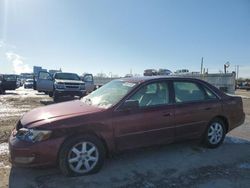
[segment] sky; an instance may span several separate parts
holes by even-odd
[[[178,69],[188,69],[192,71],[200,71],[201,58],[204,57],[204,67],[208,69],[209,73],[217,73],[223,70],[223,66],[226,62],[230,62],[229,72],[235,71],[235,66],[239,64],[239,77],[250,77],[250,0],[244,0],[70,0],[0,0],[0,73],[18,73],[31,71],[34,65],[49,69],[61,69],[67,72],[75,72],[79,74],[86,72],[95,74],[99,73],[112,74],[122,76],[131,72],[143,75],[143,70],[150,68],[158,69],[165,68],[174,71]]]

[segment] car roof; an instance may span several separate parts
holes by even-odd
[[[78,75],[76,73],[66,72],[57,72],[54,74],[75,74]]]
[[[197,81],[201,81],[200,79],[192,78],[183,77],[177,76],[145,76],[141,77],[130,77],[122,78],[118,79],[118,80],[130,82],[140,83],[148,81],[161,80],[180,80]]]

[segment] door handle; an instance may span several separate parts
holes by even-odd
[[[211,110],[211,107],[208,107],[203,110]]]
[[[172,115],[172,113],[168,112],[169,113],[164,113],[163,116],[167,117]]]

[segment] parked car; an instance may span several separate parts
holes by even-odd
[[[145,76],[154,76],[158,75],[158,74],[157,70],[153,69],[148,69],[144,70],[143,76],[144,75]]]
[[[189,70],[187,69],[179,69],[181,70],[177,70],[173,73],[178,74],[188,74],[189,72]]]
[[[16,75],[8,74],[4,74],[0,75],[0,94],[4,94],[6,90],[15,90],[17,87],[17,77]]]
[[[177,141],[189,139],[200,139],[208,148],[215,148],[222,144],[224,138],[227,133],[244,122],[245,116],[242,105],[242,98],[234,96],[229,96],[213,86],[201,80],[188,78],[166,77],[143,77],[141,78],[125,78],[111,81],[80,100],[61,103],[35,109],[25,114],[17,124],[9,139],[9,145],[11,164],[19,166],[41,166],[45,165],[58,164],[63,174],[68,176],[83,175],[98,172],[103,165],[105,157],[110,154],[129,149],[160,144],[165,144]]]
[[[27,79],[24,84],[24,88],[33,88],[33,86],[34,80],[32,79]]]
[[[80,78],[77,74],[74,73],[58,72],[53,75],[52,75],[48,72],[41,71],[40,73],[39,71],[38,77],[36,83],[36,89],[43,92],[48,93],[50,97],[53,97],[54,101],[58,101],[59,98],[65,96],[76,96],[83,97],[86,93],[85,84]]]

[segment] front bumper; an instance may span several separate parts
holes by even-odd
[[[59,96],[77,96],[81,97],[85,95],[86,94],[86,90],[68,90],[60,89],[56,89],[55,92],[56,95]]]
[[[12,133],[9,139],[10,162],[15,166],[30,167],[40,166],[55,165],[57,162],[57,158],[58,152],[62,143],[63,143],[63,138],[50,139],[48,140],[35,143],[31,143],[19,140]]]
[[[31,85],[24,85],[24,88],[33,88],[33,85],[29,84]]]

